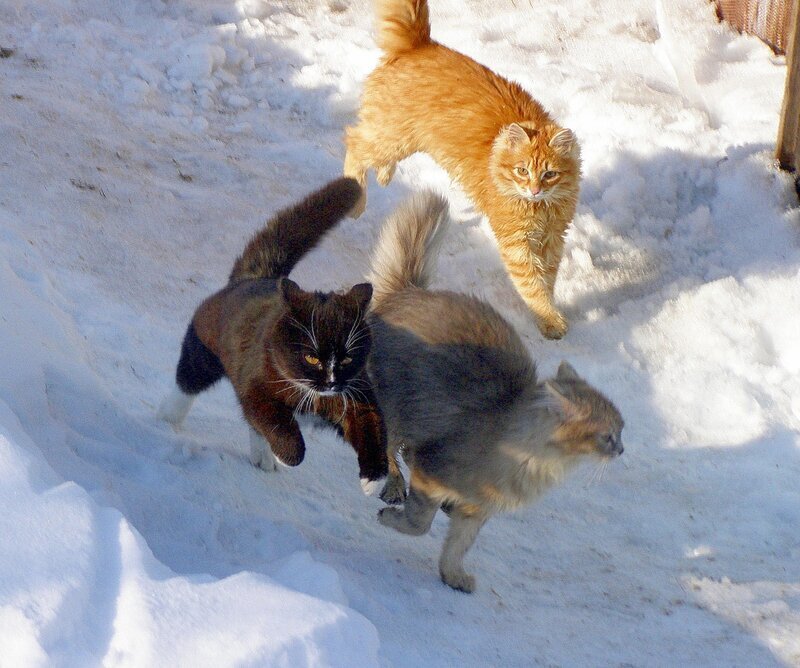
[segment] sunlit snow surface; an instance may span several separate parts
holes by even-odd
[[[568,239],[556,294],[573,326],[562,342],[543,341],[507,278],[488,229],[446,174],[424,155],[408,159],[385,190],[371,180],[367,214],[338,228],[292,274],[305,288],[338,289],[362,280],[382,220],[408,193],[425,186],[448,193],[456,224],[443,249],[436,287],[472,292],[490,300],[519,330],[546,377],[564,358],[617,403],[625,419],[626,453],[602,474],[589,464],[535,506],[489,521],[466,560],[479,583],[472,597],[452,591],[439,582],[436,561],[447,523],[442,516],[422,539],[391,533],[374,521],[380,502],[361,493],[355,456],[332,432],[307,424],[308,457],[299,468],[267,474],[248,463],[248,431],[227,385],[200,396],[179,434],[153,417],[158,402],[170,389],[182,335],[196,303],[224,284],[234,258],[263,219],[341,172],[343,127],[354,121],[361,83],[377,61],[369,2],[224,0],[5,0],[0,3],[0,46],[15,50],[0,63],[0,662],[15,666],[160,665],[514,666],[543,665],[800,665],[800,215],[791,181],[772,166],[786,62],[755,39],[739,36],[714,22],[713,6],[699,0],[432,1],[433,36],[520,82],[581,139],[585,167],[581,203]]]

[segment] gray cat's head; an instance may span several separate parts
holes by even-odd
[[[555,377],[544,382],[544,386],[550,403],[562,422],[554,432],[551,444],[571,455],[594,455],[606,458],[611,458],[621,455],[624,449],[621,437],[624,421],[614,404],[580,377],[574,369],[566,362],[562,362]]]

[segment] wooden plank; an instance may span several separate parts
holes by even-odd
[[[800,27],[800,0],[795,0],[790,19],[789,36],[786,55],[787,63],[787,73],[783,103],[778,134],[776,156],[782,169],[796,171],[800,166],[800,37],[797,32]]]

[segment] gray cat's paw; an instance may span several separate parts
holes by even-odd
[[[474,592],[476,584],[476,578],[462,570],[447,572],[440,570],[440,576],[443,582],[452,588],[456,590],[468,593]]]
[[[378,510],[378,521],[383,525],[392,528],[397,529],[398,525],[404,520],[404,510],[400,508],[390,507],[386,507]]]
[[[401,477],[393,476],[389,476],[379,496],[382,501],[388,505],[398,505],[403,504],[406,498],[405,482]]]

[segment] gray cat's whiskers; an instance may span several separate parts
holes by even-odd
[[[591,469],[587,475],[587,478],[584,484],[584,490],[596,484],[601,482],[607,470],[608,464],[608,460],[604,459],[596,463],[596,465]]]

